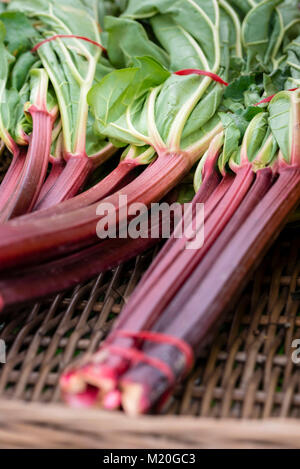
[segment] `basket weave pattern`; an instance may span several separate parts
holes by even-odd
[[[21,310],[0,326],[0,336],[7,344],[7,364],[0,367],[0,445],[32,447],[34,441],[39,448],[51,445],[55,447],[182,447],[208,446],[208,436],[215,431],[214,446],[225,447],[249,445],[253,435],[253,446],[295,446],[300,427],[292,421],[280,425],[294,428],[293,437],[286,441],[279,438],[279,429],[275,430],[267,419],[263,427],[256,421],[250,426],[244,425],[238,430],[240,423],[225,419],[243,419],[300,418],[300,368],[291,361],[292,341],[300,337],[299,295],[295,294],[300,285],[300,246],[296,229],[286,228],[266,257],[219,330],[212,345],[202,353],[193,372],[184,384],[178,386],[173,398],[165,412],[169,416],[140,419],[136,425],[124,416],[99,412],[75,411],[60,407],[58,381],[61,371],[79,356],[94,352],[110,330],[111,326],[156,252],[148,253],[120,267],[70,291]],[[185,429],[198,425],[194,438],[187,439]],[[172,437],[173,415],[180,415],[179,426]],[[190,418],[192,416],[224,419],[220,422]],[[75,428],[73,424],[75,418],[79,419],[81,427]],[[264,439],[258,428],[265,428]],[[127,435],[122,433],[122,428],[129,428]],[[97,415],[100,421],[96,430]],[[125,423],[118,427],[116,421]],[[207,431],[205,438],[201,429]],[[145,429],[148,421],[149,433]],[[151,436],[150,428],[156,432]],[[30,441],[29,429],[33,435]],[[247,427],[250,433],[247,440]],[[51,426],[43,427],[48,422]]]

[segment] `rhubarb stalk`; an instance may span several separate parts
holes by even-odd
[[[197,267],[187,283],[166,310],[160,322],[156,323],[155,330],[177,337],[180,330],[180,338],[188,343],[197,352],[208,344],[214,334],[215,327],[229,307],[232,299],[241,289],[263,255],[279,233],[289,214],[298,203],[300,196],[300,132],[299,93],[282,92],[275,96],[270,106],[270,125],[281,149],[279,160],[279,176],[277,180],[258,204],[254,207],[253,202],[257,195],[262,195],[270,183],[264,188],[261,184],[266,174],[259,171],[260,178],[254,186],[229,227],[202,264]],[[124,390],[123,404],[127,411],[134,414],[147,412],[162,399],[168,389],[168,384],[163,376],[156,370],[151,369],[151,381],[147,373],[147,385],[145,385],[144,374],[147,368],[142,365],[133,369],[122,379],[121,386]],[[165,363],[170,365],[178,379],[184,371],[184,363],[177,349],[168,346],[148,347],[146,344],[145,351],[154,357],[163,355]],[[177,318],[173,313],[179,309],[181,313]],[[134,388],[136,399],[131,399]],[[170,317],[176,318],[170,323]],[[259,188],[264,189],[261,194]]]
[[[33,84],[32,87],[32,102],[28,109],[28,113],[31,115],[32,119],[33,130],[29,140],[29,146],[22,170],[13,193],[3,209],[1,213],[1,221],[4,222],[10,219],[27,212],[32,209],[37,199],[46,175],[50,154],[50,150],[52,138],[52,131],[53,125],[56,115],[56,109],[55,107],[49,112],[47,103],[48,83],[48,77],[45,71],[41,69],[37,69],[31,71]]]
[[[124,159],[121,159],[119,165],[102,180],[89,189],[78,195],[55,206],[26,215],[19,219],[19,222],[30,221],[46,218],[72,212],[91,205],[102,200],[128,184],[134,179],[134,170],[138,167],[148,164],[152,161],[155,156],[155,152],[151,147],[142,152],[137,147],[131,147],[130,151],[126,152]]]
[[[152,247],[160,241],[160,235],[156,238],[151,238],[151,229],[157,229],[161,233],[164,221],[164,213],[157,226],[152,224],[147,237],[140,238],[136,240],[130,239],[109,239],[67,257],[31,268],[22,270],[10,276],[0,277],[0,314],[2,315],[7,313],[22,305],[73,287],[80,283],[87,281],[101,273],[116,267],[121,263],[129,260],[144,252]],[[165,215],[166,223],[170,222],[167,214]]]

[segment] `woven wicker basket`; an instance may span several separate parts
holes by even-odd
[[[60,403],[58,381],[61,371],[80,354],[90,353],[97,349],[155,253],[148,253],[114,271],[103,274],[93,281],[58,296],[19,311],[0,327],[0,338],[7,344],[7,364],[0,366],[0,447],[5,448],[243,448],[300,447],[300,376],[298,368],[291,359],[293,339],[300,338],[299,295],[295,293],[300,285],[300,244],[297,227],[287,227],[263,261],[219,331],[213,344],[203,354],[189,379],[177,388],[172,401],[164,416],[130,419],[121,414],[69,409]]]

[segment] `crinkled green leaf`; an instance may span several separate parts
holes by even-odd
[[[87,124],[87,130],[86,149],[86,153],[88,156],[92,156],[100,151],[107,145],[107,141],[104,136],[99,135],[95,130],[94,125],[95,127],[95,120],[93,116],[89,113]]]
[[[164,82],[169,77],[170,73],[156,61],[149,57],[144,57],[135,60],[137,67],[113,71],[108,75],[97,85],[93,87],[88,96],[88,101],[95,117],[98,132],[110,138],[133,144],[140,145],[143,143],[141,139],[136,138],[129,126],[126,114],[130,105],[130,117],[133,125],[139,132],[147,134],[147,110],[145,105],[149,91]]]
[[[177,23],[172,15],[155,15],[150,21],[153,30],[156,37],[160,43],[168,53],[170,58],[170,64],[169,66],[171,71],[176,71],[189,68],[194,69],[207,69],[207,60],[201,48],[198,43],[194,38],[181,24]]]
[[[133,0],[129,2],[128,8],[123,15],[133,18],[148,18],[153,17],[156,13],[170,14],[174,20],[176,24],[180,25],[183,29],[193,37],[203,51],[211,68],[214,66],[216,59],[215,39],[212,25],[216,24],[216,14],[215,5],[217,5],[216,1],[198,0],[145,0],[142,4]]]
[[[296,88],[294,87],[300,86],[300,36],[296,37],[289,45],[286,50],[287,50],[287,59],[286,64],[289,68],[289,75],[290,79],[287,86],[288,88],[291,87]]]
[[[224,97],[225,99],[229,98],[236,101],[244,101],[244,93],[248,90],[250,86],[256,82],[254,73],[250,75],[243,75],[238,78],[231,83],[229,85],[226,89],[224,93]]]
[[[12,70],[10,79],[12,87],[20,91],[22,87],[27,79],[31,68],[36,68],[42,63],[30,52],[25,52],[19,56],[14,65]]]
[[[252,7],[251,1],[249,0],[228,0],[231,5],[232,5],[239,15],[242,20],[250,10]]]
[[[270,33],[272,26],[274,12],[276,7],[282,0],[264,0],[255,7],[250,10],[245,19],[243,25],[243,40],[247,53],[247,69],[249,72],[256,68],[258,64],[264,64],[266,53],[267,53],[270,39]]]
[[[263,80],[264,88],[266,96],[271,96],[279,92],[280,91],[284,90],[288,79],[290,76],[290,68],[287,66],[282,67],[284,68],[280,68],[273,72],[269,75],[264,74]]]
[[[250,130],[247,136],[247,154],[249,162],[254,160],[264,141],[268,128],[268,115],[265,113],[261,113],[253,118],[249,125]]]
[[[218,163],[221,173],[223,173],[226,165],[238,150],[240,143],[242,135],[241,131],[232,117],[231,113],[219,113],[224,127],[225,133],[224,138],[223,151],[219,158]]]
[[[5,43],[9,52],[15,56],[17,56],[22,53],[31,49],[35,37],[38,36],[36,30],[32,26],[30,22],[27,18],[23,13],[19,12],[6,11],[0,15],[0,20],[5,24],[6,30]]]

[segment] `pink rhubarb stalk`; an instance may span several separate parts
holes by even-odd
[[[188,278],[218,237],[229,221],[247,193],[254,179],[253,165],[249,164],[239,170],[235,178],[231,181],[231,185],[220,202],[213,211],[205,216],[205,242],[202,248],[186,250],[187,239],[184,237],[176,241],[157,266],[142,284],[141,290],[125,308],[114,330],[126,329],[135,332],[150,329],[174,296]],[[102,367],[97,363],[97,373],[95,373],[93,364],[85,369],[88,383],[95,385],[97,376],[99,388],[105,383],[105,387],[114,389],[118,379],[128,368],[129,362],[120,356],[114,355],[103,361]],[[130,349],[135,341],[129,338],[115,338],[112,344]],[[89,381],[91,373],[94,377],[93,383]],[[141,311],[144,313],[136,315],[133,311]]]
[[[1,214],[1,221],[4,222],[10,219],[18,216],[30,211],[33,207],[37,199],[45,178],[47,170],[50,154],[52,129],[54,120],[53,116],[44,106],[40,107],[31,105],[28,111],[31,114],[33,122],[33,131],[31,136],[27,154],[19,179],[15,188],[14,192],[5,206]]]
[[[42,212],[48,215],[55,212],[55,207],[75,197],[82,189],[88,177],[94,169],[105,161],[116,152],[116,148],[112,145],[108,144],[106,149],[96,155],[90,157],[85,154],[81,155],[67,155],[66,159],[67,162],[63,170],[48,192],[41,197],[35,208],[36,211]],[[109,194],[99,191],[100,196],[95,199],[96,195],[96,190],[89,192],[90,197],[89,204],[94,202]],[[70,208],[67,203],[64,210]],[[80,204],[77,208],[80,208]],[[53,212],[51,208],[54,208]],[[58,212],[60,214],[60,208]]]
[[[20,271],[13,275],[0,278],[0,312],[1,316],[17,307],[25,304],[76,286],[80,283],[88,281],[103,272],[116,267],[122,262],[130,260],[158,243],[160,238],[152,239],[150,234],[148,238],[140,238],[136,240],[130,239],[109,239],[74,254],[61,259]]]
[[[65,255],[78,249],[87,246],[96,241],[103,231],[107,234],[107,226],[97,231],[97,226],[102,217],[96,216],[100,205],[98,203],[66,214],[26,223],[11,222],[9,225],[0,227],[0,269],[25,265],[28,261],[37,262],[50,259],[56,255],[58,247],[61,255]],[[142,203],[148,207],[154,202],[160,201],[172,188],[176,186],[192,167],[196,157],[182,151],[174,153],[164,151],[159,156],[157,160],[151,165],[137,178],[123,189],[106,198],[102,202],[114,206],[116,215],[115,222],[121,225],[128,219],[128,210],[133,203]],[[120,195],[126,196],[128,200],[120,202]]]
[[[131,182],[131,178],[134,171],[141,164],[136,160],[122,160],[119,164],[111,173],[93,187],[82,193],[74,197],[49,208],[40,210],[24,216],[19,219],[20,222],[29,221],[33,221],[54,216],[70,213],[93,204],[100,201]]]
[[[214,256],[214,264],[203,276],[203,266],[200,264],[178,296],[173,301],[165,312],[164,325],[170,317],[175,318],[170,326],[164,329],[164,333],[179,337],[193,347],[197,353],[210,342],[215,333],[215,328],[222,318],[232,303],[232,298],[237,296],[247,281],[251,273],[270,245],[277,237],[290,212],[297,206],[300,198],[300,170],[298,166],[291,166],[281,165],[279,172],[279,178],[243,223],[219,256]],[[133,368],[123,379],[120,385],[123,389],[123,406],[132,414],[143,413],[147,412],[160,401],[166,392],[170,390],[164,376],[151,369],[151,378],[149,380],[149,369],[142,365],[138,368]],[[166,364],[170,363],[175,374],[178,379],[182,376],[184,369],[182,361],[178,359],[178,353],[176,349],[166,346],[162,348],[147,348],[147,352],[153,356],[160,356],[162,352]],[[133,387],[136,391],[137,399],[131,400],[130,395]],[[158,324],[156,329],[161,331],[163,324]],[[177,320],[173,313],[180,311]],[[147,373],[147,386],[144,380]]]
[[[13,154],[13,158],[11,163],[0,186],[0,220],[1,218],[1,213],[14,191],[23,169],[24,162],[26,158],[27,148],[20,148],[16,146],[16,149]]]

